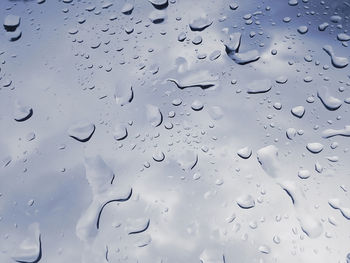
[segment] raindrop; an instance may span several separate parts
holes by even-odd
[[[156,106],[148,104],[146,107],[147,117],[147,119],[151,125],[155,127],[159,126],[162,122],[163,118],[163,116],[159,108]]]
[[[308,143],[306,146],[307,150],[308,150],[312,153],[316,154],[321,152],[322,151],[324,147],[321,143],[315,142],[313,143]]]
[[[162,162],[165,158],[165,154],[161,151],[156,151],[152,156],[153,159],[158,162]]]
[[[319,99],[320,99],[322,103],[327,109],[332,111],[336,110],[341,106],[342,102],[342,101],[334,97],[329,94],[329,89],[326,87],[322,87],[317,91],[317,95]]]
[[[248,194],[244,194],[240,196],[236,199],[236,201],[239,206],[240,207],[244,209],[249,209],[254,207],[255,206],[255,202],[252,196]]]
[[[289,140],[293,140],[294,136],[295,138],[296,133],[296,129],[292,128],[288,128],[286,131],[286,135]]]
[[[252,154],[252,150],[248,147],[243,147],[245,148],[242,148],[237,151],[237,155],[242,158],[244,159],[248,159]]]
[[[92,123],[90,123],[85,121],[81,121],[77,123],[68,128],[68,135],[73,138],[81,142],[85,142],[89,141],[95,131],[95,125]]]
[[[131,87],[125,87],[127,88],[121,87],[117,87],[115,90],[114,96],[115,100],[118,105],[123,106],[133,101],[134,95],[133,88]]]
[[[196,100],[192,103],[191,107],[194,111],[198,111],[202,110],[204,106],[202,102],[198,100]]]
[[[151,12],[149,16],[150,21],[155,24],[159,24],[165,21],[166,17],[166,13],[164,11],[160,10],[155,10]]]
[[[298,27],[297,31],[301,34],[304,34],[308,32],[308,27],[306,26],[302,26]]]
[[[125,3],[123,7],[122,8],[121,12],[126,15],[130,15],[132,12],[134,8],[133,4],[129,3]]]
[[[322,23],[318,26],[319,31],[323,31],[330,25],[326,22]]]
[[[193,169],[196,165],[198,161],[198,155],[192,151],[186,151],[185,153],[181,155],[181,156],[178,160],[179,165],[180,165],[183,170],[186,171]]]
[[[302,179],[306,179],[310,177],[310,172],[308,170],[304,169],[300,170],[298,172],[298,177]]]
[[[10,14],[5,17],[4,22],[3,24],[6,31],[11,32],[15,31],[20,24],[21,18],[19,16],[13,15]]]
[[[350,125],[347,125],[343,128],[345,129],[327,129],[322,132],[323,137],[326,138],[330,138],[336,136],[350,136]]]
[[[143,232],[147,230],[150,224],[150,219],[146,218],[139,218],[141,219],[137,219],[129,220],[129,221],[127,225],[127,231],[129,235],[138,234]]]
[[[123,125],[119,125],[119,124],[115,126],[114,131],[114,139],[118,141],[125,139],[128,135],[127,128]]]
[[[33,111],[31,107],[22,105],[17,99],[15,102],[13,117],[16,121],[21,122],[28,120],[33,114]]]
[[[295,116],[299,118],[302,118],[305,113],[305,110],[303,106],[295,106],[297,107],[293,107],[291,110],[291,113]]]
[[[35,224],[32,224],[28,227],[29,237],[23,240],[14,256],[12,257],[16,262],[21,263],[35,263],[40,261],[42,256],[41,235],[38,223],[33,223]]]
[[[345,57],[340,57],[336,56],[334,52],[332,47],[329,45],[325,45],[323,48],[323,49],[331,58],[332,65],[337,68],[342,68],[346,67],[349,63],[348,59]]]
[[[167,7],[168,5],[168,0],[149,0],[149,1],[155,8],[159,9],[163,9]]]
[[[264,93],[268,92],[272,88],[272,84],[270,79],[264,79],[262,80],[258,80],[251,82],[247,84],[247,89],[248,87],[247,93],[252,94]]]
[[[340,33],[337,35],[337,39],[340,41],[349,41],[350,39],[350,35],[344,33]]]
[[[194,31],[202,31],[211,25],[212,25],[213,21],[206,17],[200,17],[191,21],[189,25],[191,30]]]

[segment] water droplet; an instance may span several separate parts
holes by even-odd
[[[336,198],[332,198],[331,200],[330,198],[328,202],[331,207],[337,210],[339,210],[344,217],[345,218],[348,220],[350,220],[350,208],[349,208],[342,206],[341,202],[340,200]]]
[[[252,94],[264,93],[270,91],[271,87],[272,89],[272,84],[270,79],[264,79],[262,80],[258,80],[248,83],[247,88],[248,88],[247,93]]]
[[[350,35],[344,33],[340,33],[337,35],[337,39],[340,41],[349,41],[350,39]]]
[[[162,122],[163,118],[163,116],[159,108],[156,106],[148,104],[146,107],[147,115],[147,119],[151,125],[155,127],[159,126]]]
[[[155,10],[151,12],[149,16],[150,21],[155,24],[159,24],[164,22],[166,18],[166,13],[162,10]]]
[[[252,50],[244,52],[239,52],[239,50],[241,43],[241,33],[235,33],[230,35],[229,39],[230,40],[225,43],[225,50],[228,56],[234,61],[238,64],[243,65],[256,61],[260,58],[259,54],[257,50]]]
[[[76,234],[81,240],[87,242],[93,240],[97,234],[103,209],[111,202],[123,202],[129,200],[132,193],[132,189],[128,187],[124,189],[114,188],[115,184],[113,184],[115,176],[112,170],[111,170],[100,156],[94,156],[85,158],[85,171],[86,177],[92,190],[92,200],[89,206],[81,216],[76,226]]]
[[[306,179],[310,177],[311,175],[309,171],[305,169],[301,169],[303,170],[299,170],[298,173],[298,177],[302,179]]]
[[[31,107],[22,105],[20,101],[16,100],[15,103],[13,117],[16,121],[21,122],[28,120],[33,114],[33,111]]]
[[[207,17],[203,16],[195,19],[191,21],[189,25],[191,30],[194,31],[202,31],[211,25],[212,25],[213,21],[211,20]]]
[[[319,99],[320,99],[322,103],[327,109],[332,111],[335,110],[336,110],[341,106],[342,102],[342,101],[330,95],[329,90],[327,87],[322,87],[317,91],[317,95]]]
[[[15,255],[16,256],[11,257],[17,262],[22,263],[32,263],[39,262],[42,256],[41,237],[41,235],[38,223],[33,223],[35,224],[32,224],[28,227],[29,237],[23,240],[23,241],[20,245],[18,250]]]
[[[133,101],[134,95],[133,88],[131,87],[117,87],[114,94],[115,100],[118,105],[123,106]]]
[[[159,9],[163,9],[167,7],[168,5],[168,0],[149,0],[149,1],[155,8]]]
[[[133,4],[129,3],[125,3],[123,7],[122,8],[121,12],[126,15],[130,15],[132,12],[134,8]]]
[[[345,129],[327,129],[322,132],[322,136],[325,138],[330,138],[336,136],[350,136],[350,125],[347,125],[343,128]]]
[[[187,171],[193,169],[196,165],[198,161],[198,155],[192,151],[187,151],[183,154],[182,154],[178,160],[178,162],[181,167],[184,171]]]
[[[165,158],[165,154],[161,151],[159,150],[155,152],[152,156],[153,159],[158,162],[162,162]]]
[[[237,151],[237,155],[240,157],[244,159],[248,159],[251,155],[252,154],[252,150],[247,146],[247,147],[242,148]]]
[[[209,55],[209,59],[212,61],[213,61],[220,57],[221,53],[221,52],[220,50],[216,50],[214,51]]]
[[[244,209],[249,209],[254,207],[255,206],[255,202],[252,196],[248,194],[244,194],[240,196],[236,199],[236,201],[239,206],[240,207]]]
[[[238,9],[239,5],[237,3],[233,2],[234,3],[230,3],[229,6],[231,10],[235,10]]]
[[[306,26],[302,26],[298,27],[297,31],[301,34],[304,34],[308,32],[308,27]]]
[[[348,59],[346,57],[342,57],[336,56],[334,52],[332,47],[329,45],[325,45],[323,48],[323,49],[331,58],[332,65],[337,68],[342,68],[346,67],[349,63]]]
[[[127,231],[129,235],[138,234],[143,232],[147,230],[150,224],[150,219],[146,218],[141,218],[137,219],[133,219],[128,221],[127,227]]]
[[[200,255],[200,262],[203,263],[225,263],[225,256],[221,250],[213,248],[206,248]]]
[[[321,31],[323,31],[330,25],[326,22],[322,23],[318,26],[318,29]]]
[[[179,80],[173,79],[168,79],[168,81],[175,83],[178,88],[180,89],[193,88],[197,87],[203,89],[203,90],[211,88],[211,89],[215,89],[218,85],[216,82],[217,80],[216,78],[212,78],[207,71],[199,71],[184,78]]]
[[[93,134],[95,130],[95,125],[92,123],[90,123],[85,121],[81,121],[69,127],[68,132],[69,136],[81,142],[85,142],[89,141]]]
[[[295,116],[299,118],[302,118],[305,113],[305,108],[302,106],[295,106],[297,107],[293,107],[291,111],[291,113]]]
[[[196,35],[192,41],[193,44],[198,45],[202,43],[202,37],[199,35],[197,35],[197,37]]]
[[[178,36],[178,41],[183,42],[186,38],[187,37],[185,33],[183,32],[181,32]]]
[[[123,125],[117,124],[114,129],[114,139],[118,141],[125,139],[128,135],[127,128]]]
[[[307,201],[304,193],[302,189],[297,187],[295,183],[289,179],[288,175],[286,176],[280,164],[280,161],[278,157],[278,151],[277,147],[273,145],[269,145],[257,151],[257,158],[263,169],[267,174],[276,180],[276,181],[281,187],[288,195],[291,199],[297,214],[297,217],[300,223],[301,228],[307,236],[311,238],[315,238],[321,235],[323,231],[322,225],[309,211],[306,201]]]
[[[6,31],[11,32],[15,31],[20,24],[21,18],[19,16],[10,14],[5,17],[4,22],[3,24]]]
[[[192,103],[191,107],[194,111],[198,111],[202,110],[204,106],[202,102],[198,100],[196,100]]]
[[[288,3],[290,6],[296,6],[298,4],[298,0],[289,0]]]
[[[261,245],[260,247],[259,245],[259,250],[260,252],[265,254],[269,254],[271,251],[270,247],[266,245]]]
[[[292,128],[288,128],[286,131],[286,135],[288,139],[293,140],[294,136],[295,138],[296,133],[296,129]]]
[[[288,80],[288,78],[287,77],[282,75],[283,76],[279,76],[276,80],[276,83],[283,84],[285,84]]]
[[[308,143],[306,146],[306,147],[310,152],[315,154],[319,153],[323,150],[324,146],[320,143],[316,142],[312,143]]]

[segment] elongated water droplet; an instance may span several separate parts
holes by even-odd
[[[41,237],[41,235],[38,223],[34,223],[28,227],[29,237],[24,240],[20,245],[18,251],[17,251],[15,256],[11,257],[17,262],[22,263],[36,263],[40,261],[42,256]]]
[[[271,87],[272,89],[272,84],[270,79],[262,79],[264,80],[259,80],[251,82],[247,85],[248,88],[247,93],[252,94],[264,93],[270,91]]]
[[[155,127],[159,126],[162,122],[163,118],[163,116],[160,110],[157,106],[151,105],[150,104],[146,106],[147,116],[147,118],[150,124]]]
[[[333,50],[332,46],[328,45],[325,45],[323,48],[323,49],[331,58],[332,65],[337,68],[342,68],[346,67],[349,63],[348,59],[346,57],[342,57],[336,56]]]
[[[317,93],[318,98],[320,99],[322,103],[327,109],[332,111],[335,110],[336,110],[341,106],[342,102],[342,101],[330,95],[329,90],[327,87],[323,87],[319,89]]]

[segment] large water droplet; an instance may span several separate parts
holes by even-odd
[[[325,45],[323,48],[323,49],[331,58],[332,65],[337,68],[342,68],[346,67],[349,63],[348,59],[345,57],[340,57],[336,56],[333,50],[332,46],[328,45]]]
[[[31,107],[22,105],[18,100],[15,101],[13,117],[16,121],[20,122],[28,120],[32,115],[33,113],[33,111]]]
[[[257,158],[262,167],[267,174],[276,180],[276,181],[281,187],[288,195],[291,199],[297,214],[297,217],[300,223],[302,230],[311,238],[315,238],[321,235],[323,231],[323,227],[321,223],[315,217],[310,214],[305,195],[302,189],[297,187],[295,183],[289,179],[288,175],[286,175],[281,166],[278,156],[278,151],[277,147],[273,145],[269,145],[257,151]]]
[[[22,263],[35,263],[39,262],[42,256],[41,239],[41,235],[38,223],[34,223],[28,227],[29,237],[24,240],[23,241],[20,245],[18,251],[17,251],[15,256],[11,257],[17,262]]]
[[[243,148],[242,148],[237,151],[237,155],[240,157],[244,159],[248,159],[251,155],[252,154],[252,150],[247,146]]]
[[[335,110],[336,110],[341,106],[342,102],[342,101],[330,95],[329,90],[327,87],[323,87],[318,90],[317,95],[323,104],[327,109],[332,111]]]
[[[15,31],[18,26],[20,25],[21,18],[19,16],[10,14],[5,17],[4,22],[3,24],[6,31],[10,31],[11,32]]]
[[[150,124],[155,127],[159,126],[162,122],[163,118],[163,116],[160,110],[157,106],[151,105],[150,104],[146,106],[147,116],[147,118]]]
[[[291,110],[291,113],[295,116],[299,118],[302,118],[305,113],[305,108],[302,106],[295,106],[297,107],[293,107]]]
[[[244,209],[249,209],[254,207],[255,206],[255,202],[252,196],[248,194],[244,194],[240,196],[236,199],[236,201],[239,206],[240,207]]]
[[[140,219],[135,219],[129,220],[128,224],[127,225],[127,231],[129,235],[138,234],[143,232],[147,230],[150,224],[150,219],[146,218],[138,218]]]
[[[350,136],[350,125],[347,125],[343,128],[345,129],[327,129],[322,132],[322,134],[324,138],[330,138],[336,136]]]
[[[270,79],[265,79],[261,80],[258,80],[251,82],[247,85],[248,88],[247,93],[252,94],[264,93],[269,91],[272,87],[272,84]]]
[[[117,124],[114,129],[114,136],[115,140],[119,141],[124,139],[126,138],[128,134],[127,129],[124,125]]]
[[[306,147],[310,152],[315,154],[319,153],[323,150],[324,146],[320,143],[316,142],[312,143],[308,143],[306,146]]]
[[[181,167],[184,171],[187,171],[193,169],[196,165],[198,161],[198,156],[195,152],[191,151],[186,151],[185,153],[181,155],[181,156],[178,160],[178,162]]]
[[[89,141],[93,134],[95,130],[95,125],[92,123],[90,123],[85,121],[81,121],[69,127],[68,132],[69,136],[81,142],[85,142]]]
[[[134,95],[133,88],[131,87],[117,87],[114,94],[115,100],[118,105],[123,106],[133,101]]]
[[[125,3],[121,10],[122,13],[126,15],[130,15],[132,12],[134,8],[134,5],[130,3]]]
[[[93,240],[97,234],[99,227],[100,218],[103,210],[106,205],[112,202],[120,202],[127,201],[131,197],[132,189],[130,188],[123,189],[115,188],[114,180],[115,176],[112,170],[111,170],[100,156],[94,156],[92,157],[85,158],[85,171],[86,177],[92,190],[92,200],[89,206],[80,218],[76,226],[76,234],[81,240],[87,242]]]
[[[208,27],[214,22],[207,17],[203,16],[195,19],[191,21],[189,25],[191,30],[194,31],[202,31]]]

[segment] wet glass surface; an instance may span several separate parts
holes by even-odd
[[[350,161],[350,73],[349,69],[350,1],[314,0],[219,1],[211,0],[32,0],[1,0],[0,5],[0,18],[3,24],[0,30],[0,262],[79,262],[90,263],[113,262],[165,263],[200,262],[204,263],[321,262],[350,263]]]

